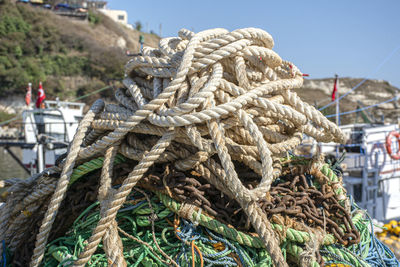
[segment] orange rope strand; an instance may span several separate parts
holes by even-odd
[[[192,240],[191,245],[192,259],[192,267],[195,267],[195,254],[194,247],[195,243],[194,245],[194,240]]]
[[[199,255],[201,266],[202,267],[203,267],[204,263],[201,251],[200,250],[194,243],[194,239],[192,242],[192,244],[195,246],[193,246],[197,251]]]

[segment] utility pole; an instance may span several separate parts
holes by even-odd
[[[160,22],[159,27],[159,37],[162,37],[162,25]]]

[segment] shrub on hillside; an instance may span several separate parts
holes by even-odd
[[[49,77],[43,85],[45,89],[47,94],[51,95],[55,95],[55,96],[60,97],[61,100],[70,94],[70,92],[67,92],[65,87],[62,81],[61,80],[54,77]]]
[[[88,15],[88,19],[89,23],[94,24],[92,25],[96,25],[98,24],[102,21],[102,17],[97,13],[92,10],[89,10]]]
[[[143,27],[142,28],[142,23],[140,21],[136,21],[134,26],[137,31],[141,31]]]
[[[51,93],[60,94],[62,86],[53,81],[54,77],[83,76],[106,83],[112,79],[121,79],[123,75],[123,64],[127,61],[121,48],[105,48],[88,35],[90,28],[84,27],[79,23],[70,23],[66,26],[66,19],[57,16],[48,11],[26,5],[18,5],[7,3],[1,6],[0,11],[0,97],[10,93],[25,93],[25,89],[28,82],[36,83],[40,81],[45,82],[47,96],[51,97]],[[91,13],[91,19],[93,23],[100,23],[105,27],[122,36],[123,32],[116,23],[98,13]]]

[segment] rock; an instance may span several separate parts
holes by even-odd
[[[126,47],[126,43],[127,43],[125,39],[123,37],[119,37],[116,42],[116,46],[120,47],[121,49],[125,49]]]

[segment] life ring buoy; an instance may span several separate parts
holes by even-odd
[[[378,167],[379,170],[382,170],[385,164],[387,156],[386,155],[385,145],[384,144],[379,142],[380,143],[374,143],[370,152],[370,156],[369,158],[371,167],[375,167],[377,164],[376,160],[377,161],[379,162],[379,156],[380,152],[376,151],[378,150],[382,151],[383,157],[383,161]],[[376,153],[378,153],[378,157],[375,156]]]
[[[391,131],[387,137],[386,138],[386,149],[388,154],[392,159],[399,160],[400,158],[400,133],[399,133],[396,131]],[[391,147],[392,138],[395,137],[396,137],[398,142],[398,151],[394,154]]]

